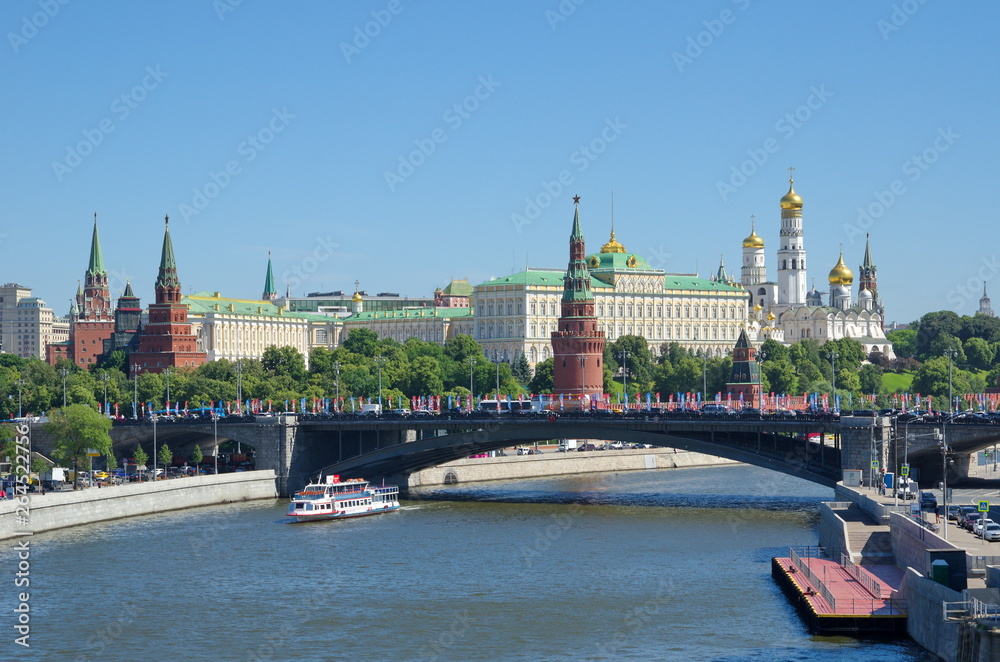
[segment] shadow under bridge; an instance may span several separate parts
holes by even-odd
[[[839,448],[795,436],[805,434],[800,424],[778,424],[767,430],[763,424],[725,423],[678,425],[666,423],[612,423],[559,421],[558,423],[538,422],[483,427],[475,430],[445,434],[375,450],[323,467],[322,473],[370,479],[410,473],[473,455],[520,444],[559,438],[574,439],[594,439],[648,444],[721,457],[783,473],[832,488],[841,477],[841,454]]]

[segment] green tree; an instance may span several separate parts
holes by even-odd
[[[484,356],[482,347],[468,334],[459,334],[445,341],[444,351],[451,359],[457,362],[467,362],[470,357],[480,358]]]
[[[653,371],[654,361],[645,338],[634,335],[624,335],[609,345],[609,351],[605,352],[606,357],[609,353],[620,367],[622,377],[627,383],[629,393],[648,391],[653,380]],[[628,356],[621,356],[624,351]]]
[[[916,353],[917,330],[913,329],[899,329],[897,330],[889,331],[886,335],[893,345],[893,350],[897,357],[902,358],[913,358]]]
[[[790,360],[785,360],[771,360],[765,361],[762,365],[763,373],[773,392],[783,394],[793,394],[797,393],[797,378],[795,369]]]
[[[766,361],[790,361],[791,357],[789,348],[768,337],[761,345],[760,350],[766,357]]]
[[[133,454],[133,458],[135,462],[136,469],[138,470],[142,467],[148,466],[147,465],[149,458],[148,454],[143,450],[141,446],[137,445],[135,450]]]
[[[367,329],[352,329],[343,343],[343,347],[348,351],[366,357],[370,358],[374,356],[376,347],[378,343],[378,337],[376,333]]]
[[[267,375],[278,376],[288,376],[297,384],[304,382],[306,375],[305,358],[297,349],[289,346],[279,347],[271,345],[265,349],[261,361],[262,366]]]
[[[171,465],[173,460],[173,453],[165,442],[158,451],[158,459],[160,463],[164,468],[164,472],[167,467]]]
[[[532,376],[531,368],[526,356],[522,352],[519,357],[514,361],[512,369],[515,378],[520,382],[526,384],[531,380]]]
[[[110,420],[88,406],[75,404],[51,412],[48,422],[44,424],[44,429],[53,441],[53,456],[62,461],[71,461],[75,473],[78,469],[81,461],[90,449],[104,456],[111,452],[112,443],[109,434],[112,425]]]
[[[527,386],[532,394],[551,393],[553,385],[554,358],[551,357],[535,365],[535,373]]]
[[[988,370],[994,362],[996,350],[994,345],[992,345],[986,340],[980,337],[971,337],[965,341],[963,348],[968,364],[972,367],[981,370]]]
[[[877,394],[883,392],[882,383],[883,369],[876,365],[868,364],[861,367],[859,375],[860,392],[867,394]]]
[[[198,467],[204,459],[203,453],[199,445],[196,444],[192,453],[191,459],[193,466]]]

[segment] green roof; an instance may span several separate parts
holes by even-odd
[[[741,293],[745,291],[742,287],[726,284],[692,275],[674,274],[666,274],[664,278],[666,290],[706,290],[736,292]]]
[[[476,286],[478,288],[488,286],[521,285],[528,287],[540,287],[544,286],[564,288],[565,271],[554,269],[530,269],[491,280]],[[610,289],[611,286],[591,276],[590,282],[592,289]]]
[[[256,317],[281,317],[317,321],[330,321],[330,317],[318,314],[290,311],[267,301],[227,298],[205,291],[201,291],[194,294],[182,297],[181,303],[187,305],[191,314],[202,315],[213,313],[227,314]]]
[[[464,297],[472,296],[473,288],[467,279],[461,279],[459,280],[453,280],[442,290],[442,294],[446,295]]]
[[[276,289],[275,280],[273,274],[271,258],[269,252],[264,288],[263,292],[265,296],[276,294]]]
[[[158,276],[156,282],[156,287],[169,287],[180,288],[179,278],[178,280],[175,258],[169,231],[168,217],[165,221],[165,230],[161,254],[161,259]]]
[[[468,317],[473,317],[472,308],[466,307],[456,307],[452,308],[438,307],[436,308],[426,308],[365,312],[357,313],[343,319],[344,322],[353,322],[392,319],[450,319]]]
[[[645,259],[637,254],[627,253],[608,252],[606,253],[598,253],[587,256],[586,261],[587,266],[590,271],[623,271],[627,270],[648,271],[655,271]]]

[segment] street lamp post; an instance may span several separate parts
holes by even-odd
[[[622,360],[623,390],[626,408],[628,408],[629,400],[627,388],[627,360],[630,354],[629,350],[622,350],[615,355]]]
[[[157,417],[155,413],[151,415],[153,427],[153,447],[152,451],[153,467],[153,480],[155,483],[157,476],[157,436],[156,429]]]
[[[165,410],[170,401],[170,377],[173,371],[169,368],[165,368],[161,374],[165,375],[166,383],[166,387]]]
[[[137,384],[138,376],[141,370],[140,366],[137,364],[132,364],[130,368],[133,375],[134,392],[133,403],[133,417],[135,420],[139,420],[138,411]]]
[[[241,416],[243,411],[242,384],[242,374],[243,370],[242,359],[238,359],[235,365],[235,369],[237,380],[237,400]]]
[[[25,384],[25,379],[19,379],[14,382],[18,388],[18,417],[19,419],[23,417],[22,410],[22,388]]]
[[[59,372],[62,377],[63,387],[63,408],[65,408],[67,404],[67,377],[70,371],[66,367],[62,367]]]
[[[942,426],[941,447],[942,445],[942,506],[944,515],[943,538],[948,541],[947,529],[948,501],[947,475],[948,461],[948,451],[946,427],[949,420],[945,420]]]
[[[378,371],[378,402],[381,409],[382,399],[382,368],[387,358],[383,356],[379,356],[374,358],[377,365]]]
[[[340,362],[334,362],[332,365],[335,371],[336,377],[336,392],[335,407],[335,411],[339,411],[339,402],[340,398],[339,393],[339,380],[340,372],[342,365]]]
[[[708,397],[707,386],[707,353],[702,355],[703,363],[703,401],[707,401]]]
[[[496,350],[494,354],[495,359],[496,375],[496,395],[498,403],[498,407],[499,409],[500,393],[500,357],[499,350]]]
[[[764,415],[763,398],[763,392],[762,379],[763,371],[762,366],[767,357],[766,353],[762,351],[758,351],[755,355],[755,359],[758,364],[758,408],[761,415]]]
[[[954,402],[952,386],[952,375],[953,357],[957,355],[957,351],[953,348],[949,348],[944,351],[949,360],[949,410],[950,416],[954,417]]]
[[[587,356],[578,356],[581,368],[581,410],[583,410],[584,404],[584,399],[586,394],[585,383],[585,372]]]
[[[107,383],[109,379],[109,375],[106,371],[102,371],[100,377],[103,383],[104,399],[104,413],[106,417],[108,414],[107,389]]]
[[[213,453],[214,459],[214,474],[218,476],[218,442],[217,425],[219,417],[217,411],[213,409],[212,415],[214,431],[214,449]]]
[[[832,351],[827,355],[831,362],[831,381],[832,389],[830,407],[835,406],[836,400],[836,381],[835,360],[840,356],[836,351]]]
[[[469,389],[470,391],[469,410],[471,413],[473,404],[474,397],[474,369],[477,363],[476,358],[472,356],[468,357],[468,361],[470,368],[470,385]]]

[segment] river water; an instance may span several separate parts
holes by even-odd
[[[7,621],[0,659],[113,660],[640,660],[811,661],[884,660],[923,661],[933,659],[912,643],[812,637],[771,578],[769,560],[796,544],[816,544],[817,502],[832,498],[832,490],[747,465],[508,481],[422,490],[398,512],[354,520],[290,525],[283,521],[286,500],[226,505],[128,519],[36,535],[31,539],[30,650],[14,644],[16,543],[0,542],[0,563],[10,578],[2,595]]]

